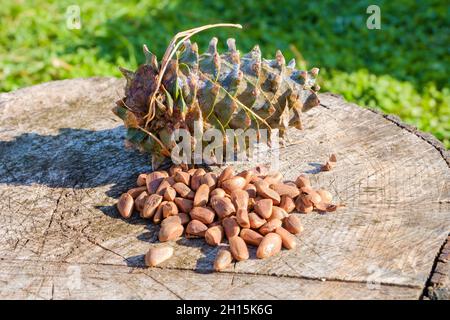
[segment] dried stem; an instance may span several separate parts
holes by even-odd
[[[149,111],[146,117],[147,117],[146,126],[154,118],[155,114],[155,104],[156,96],[159,90],[165,72],[169,62],[183,43],[185,41],[194,35],[205,30],[218,27],[228,27],[243,28],[240,24],[221,23],[215,24],[207,25],[191,29],[181,32],[177,33],[171,41],[165,53],[161,62],[161,68],[159,73],[157,77],[157,84],[155,90],[150,98],[149,105]],[[183,38],[179,41],[177,40]]]

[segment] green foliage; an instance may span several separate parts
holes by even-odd
[[[145,60],[140,48],[145,42],[151,51],[161,56],[172,36],[178,31],[209,23],[226,22],[241,23],[245,30],[217,29],[206,32],[194,37],[203,51],[212,35],[218,35],[222,50],[227,37],[235,37],[239,48],[242,52],[250,50],[254,44],[259,44],[265,57],[272,58],[276,49],[282,50],[288,60],[294,56],[300,65],[320,67],[323,89],[338,93],[359,104],[380,108],[386,112],[396,114],[406,121],[432,133],[450,147],[450,93],[448,76],[450,63],[449,44],[449,8],[445,1],[434,0],[414,1],[401,0],[397,1],[302,1],[288,0],[266,1],[259,0],[189,1],[146,0],[138,1],[57,1],[32,0],[28,1],[7,1],[0,6],[0,17],[2,24],[0,31],[0,91],[7,91],[31,84],[58,79],[99,75],[119,75],[117,64],[132,69]],[[76,3],[81,7],[82,30],[69,30],[66,26],[66,8]],[[372,3],[381,7],[381,30],[366,29],[366,9]]]

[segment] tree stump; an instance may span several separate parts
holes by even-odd
[[[124,129],[121,122],[110,111],[115,100],[122,96],[123,81],[113,78],[92,78],[51,82],[0,95],[0,295],[1,299],[96,299],[101,298],[154,299],[390,299],[449,298],[449,268],[447,262],[450,247],[446,242],[450,228],[450,157],[444,147],[431,136],[422,133],[392,117],[359,107],[331,94],[321,94],[321,106],[304,115],[304,131],[290,130],[293,143],[280,150],[281,171],[288,180],[302,173],[310,174],[314,186],[329,189],[336,200],[347,205],[334,213],[300,215],[305,228],[296,250],[283,250],[278,256],[265,260],[250,258],[221,273],[212,272],[212,265],[217,249],[206,245],[203,240],[179,240],[171,244],[175,249],[174,257],[160,268],[144,268],[143,255],[157,239],[158,228],[137,217],[127,220],[121,219],[114,206],[119,195],[133,185],[137,174],[151,170],[148,157],[123,147]],[[325,162],[330,153],[337,153],[338,164],[332,171],[319,173],[318,166]]]

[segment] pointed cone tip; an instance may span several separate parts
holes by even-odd
[[[236,46],[235,39],[233,38],[228,38],[227,41],[228,50],[231,51],[236,51]]]

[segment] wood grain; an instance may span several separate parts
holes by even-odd
[[[300,243],[297,249],[266,260],[251,259],[237,264],[222,274],[210,273],[217,248],[208,247],[202,240],[179,240],[173,243],[175,254],[160,270],[143,269],[142,255],[157,241],[158,228],[136,217],[126,221],[120,218],[113,205],[120,194],[132,186],[138,173],[150,171],[147,156],[123,148],[124,130],[119,120],[109,110],[121,94],[123,81],[112,78],[92,78],[52,82],[0,95],[0,240],[1,276],[0,296],[6,298],[158,298],[213,297],[270,298],[270,294],[261,289],[268,283],[276,289],[270,293],[281,298],[342,298],[346,299],[377,298],[420,298],[432,271],[435,259],[448,235],[450,228],[450,172],[447,151],[433,140],[383,115],[346,102],[341,98],[328,94],[320,95],[322,105],[304,115],[304,131],[290,130],[291,143],[280,149],[280,169],[287,179],[294,179],[299,173],[307,173],[315,186],[329,189],[337,201],[345,203],[346,207],[327,215],[311,214],[299,216],[306,227],[304,233],[298,236]],[[84,269],[83,283],[91,289],[76,293],[67,291],[62,283],[69,265]],[[318,166],[325,162],[330,153],[337,153],[338,161],[336,168],[329,172],[318,172]],[[192,285],[183,288],[180,282],[188,273],[192,278]],[[148,291],[150,287],[156,290],[151,296]],[[239,285],[230,287],[230,281]]]

